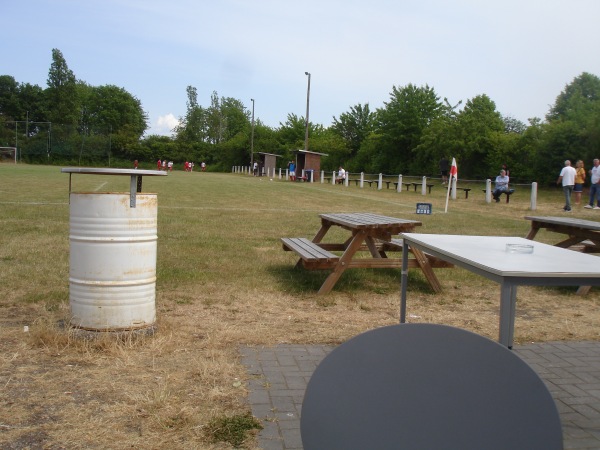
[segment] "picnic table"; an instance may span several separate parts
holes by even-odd
[[[493,236],[472,236],[405,233],[401,235],[404,241],[403,259],[408,258],[408,250],[416,248],[498,283],[500,287],[500,308],[499,343],[512,349],[515,317],[517,288],[519,285],[542,286],[557,286],[600,285],[600,267],[595,256],[571,251],[554,246],[517,237]],[[401,281],[401,296],[400,323],[405,322],[406,314],[408,271],[403,269]],[[529,245],[533,247],[530,253],[511,253],[506,249],[507,244],[522,246]]]
[[[541,228],[567,236],[569,237],[553,245],[563,248],[568,248],[586,253],[600,253],[600,222],[564,217],[550,217],[526,216],[525,219],[531,221],[531,228],[525,239],[533,240]],[[580,286],[577,292],[578,295],[586,295],[592,286]]]
[[[563,248],[569,248],[581,244],[580,250],[587,253],[600,253],[600,222],[566,217],[550,217],[526,216],[525,219],[531,221],[531,228],[525,239],[533,240],[540,229],[544,229],[568,236],[569,237],[553,245]]]
[[[300,258],[296,265],[311,270],[333,270],[317,293],[324,294],[329,293],[345,270],[353,268],[402,268],[402,258],[389,258],[387,252],[401,252],[403,243],[398,239],[393,239],[394,235],[413,230],[423,224],[418,221],[401,219],[368,213],[337,213],[335,214],[320,214],[321,227],[311,241],[305,238],[281,238],[284,251],[294,251]],[[437,267],[451,267],[451,265],[423,253],[415,248],[410,250],[413,256],[407,263],[407,267],[418,267],[422,270],[434,292],[441,292],[441,286],[432,268]],[[322,242],[331,227],[340,227],[350,232],[350,235],[344,243],[326,243]],[[370,252],[370,257],[356,257],[358,252]],[[331,252],[333,251],[343,252],[340,256]]]

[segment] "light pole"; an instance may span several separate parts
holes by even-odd
[[[309,124],[309,109],[310,89],[310,85],[311,75],[309,72],[305,72],[305,73],[308,77],[307,99],[306,106],[306,117],[305,138],[305,151],[308,151],[308,146]]]
[[[253,158],[253,150],[254,130],[254,110],[255,100],[251,98],[252,104],[252,114],[251,135],[251,164],[250,169],[254,175]]]

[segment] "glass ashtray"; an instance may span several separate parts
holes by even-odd
[[[533,253],[534,249],[534,245],[520,244],[512,244],[508,243],[510,244],[506,244],[506,252],[510,253],[529,254]]]

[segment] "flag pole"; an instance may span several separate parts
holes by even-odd
[[[453,176],[451,175],[448,182],[448,186],[446,198],[445,209],[445,213],[447,213],[449,198],[450,193],[450,189],[452,182]]]
[[[450,191],[452,184],[452,183],[455,178],[457,181],[457,165],[456,160],[453,156],[452,161],[452,163],[450,173],[450,178],[449,178],[447,194],[446,198],[445,213],[447,213]]]

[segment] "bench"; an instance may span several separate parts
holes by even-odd
[[[414,188],[415,193],[416,191],[418,186],[422,186],[422,183],[413,183],[415,182],[411,183]],[[431,190],[434,185],[432,184],[426,184],[426,185],[428,189],[429,194],[431,194]],[[408,191],[408,186],[407,189]]]
[[[301,258],[297,265],[301,263],[306,269],[328,269],[334,267],[339,260],[340,257],[324,249],[317,243],[315,243],[305,238],[281,238],[284,251],[293,251]]]
[[[469,191],[470,193],[471,188],[460,188],[458,187],[455,189],[460,190],[461,190],[465,192],[465,199],[468,199]]]
[[[504,191],[500,194],[502,195],[502,194],[506,195],[506,203],[509,203],[510,196],[515,192],[515,189],[509,189],[508,191]],[[485,193],[486,193],[486,191],[485,189],[481,191]],[[491,192],[493,192],[492,190]]]

